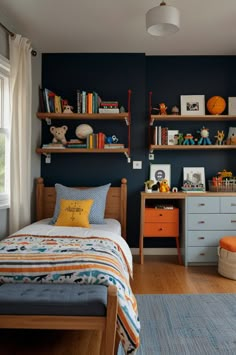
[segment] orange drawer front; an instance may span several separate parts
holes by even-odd
[[[144,223],[144,237],[178,237],[179,235],[179,226],[178,222],[176,223]]]
[[[165,222],[178,223],[179,217],[179,210],[178,208],[170,209],[171,210],[163,209],[149,208],[145,208],[144,217],[144,222]]]

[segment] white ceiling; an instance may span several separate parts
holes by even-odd
[[[94,52],[101,53],[145,53],[149,55],[236,55],[236,0],[166,0],[167,5],[175,6],[180,10],[181,18],[181,26],[180,31],[173,35],[166,37],[155,37],[148,34],[145,28],[145,14],[151,8],[160,4],[161,0],[35,0],[0,0],[0,12],[6,22],[12,24],[10,29],[14,31],[21,30],[21,34],[29,38],[35,49],[41,52],[56,53],[74,53],[79,52],[90,53]]]

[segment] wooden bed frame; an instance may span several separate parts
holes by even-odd
[[[127,215],[127,181],[124,177],[121,180],[121,185],[118,187],[110,187],[107,196],[105,212],[105,218],[113,218],[117,220],[121,223],[121,233],[123,238],[126,239],[126,221]],[[52,217],[54,212],[54,208],[56,200],[56,192],[55,187],[45,187],[43,178],[37,178],[36,185],[36,219],[39,220]],[[75,187],[78,188],[90,188],[88,187]]]

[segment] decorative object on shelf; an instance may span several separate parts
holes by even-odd
[[[178,133],[178,139],[177,137],[178,141],[177,144],[179,145],[183,145],[184,139],[184,134],[182,133]]]
[[[153,110],[159,111],[159,114],[162,115],[167,115],[167,109],[168,107],[164,104],[166,103],[160,103],[158,108],[153,108]]]
[[[61,127],[59,127],[51,126],[50,129],[51,134],[52,132],[53,138],[52,142],[55,143],[62,143],[64,146],[67,142],[65,135],[68,129],[69,128],[65,125]]]
[[[180,14],[178,9],[172,6],[170,6],[166,5],[165,1],[161,1],[160,5],[150,9],[146,14],[146,29],[148,33],[154,36],[164,36],[176,33],[179,30],[180,26]]]
[[[178,143],[178,137],[179,131],[177,130],[172,130],[168,129],[167,134],[167,144],[170,145],[177,145]]]
[[[160,184],[160,182],[156,182],[158,183],[154,183],[154,185],[152,185],[152,191],[159,192]]]
[[[176,105],[172,107],[171,112],[173,115],[179,115],[179,110],[178,105],[177,107]]]
[[[209,129],[204,127],[204,125],[199,132],[198,130],[198,133],[200,133],[201,137],[198,142],[198,145],[210,145],[212,144],[209,138]]]
[[[144,182],[145,188],[145,192],[150,193],[152,192],[152,187],[154,184],[154,180],[148,180]]]
[[[184,180],[183,188],[184,186],[186,190],[191,191],[205,191],[205,171],[204,167],[184,167],[183,170],[183,182]]]
[[[181,95],[181,115],[205,115],[205,96],[203,95]]]
[[[124,106],[120,106],[119,112],[122,113],[126,112],[125,107]]]
[[[210,114],[217,115],[223,113],[226,107],[226,102],[224,98],[220,96],[214,96],[209,99],[208,98],[207,105],[207,109]]]
[[[227,145],[236,145],[236,127],[229,127],[228,136],[226,142]]]
[[[164,179],[166,179],[168,183],[169,186],[171,186],[171,168],[170,164],[150,164],[150,180],[154,180],[155,183],[160,182]]]
[[[184,180],[183,185],[181,188],[182,191],[185,192],[205,192],[205,188],[204,190],[203,184],[199,183],[201,184],[194,184],[190,181],[188,180]]]
[[[164,179],[160,181],[160,186],[159,191],[162,192],[170,192],[170,187],[168,183],[167,179]]]
[[[111,135],[113,136],[106,137],[105,142],[105,143],[109,144],[118,143],[119,141],[119,140],[116,135]]]
[[[228,114],[231,115],[236,115],[236,97],[228,97]]]
[[[93,133],[93,129],[90,125],[86,124],[80,124],[80,125],[76,127],[76,129],[75,134],[78,138],[83,140],[87,138],[87,136],[88,136]]]
[[[216,140],[215,144],[218,145],[223,145],[224,141],[224,139],[225,135],[223,130],[221,131],[218,130],[217,133],[216,137],[215,135]]]
[[[195,143],[193,137],[193,136],[191,133],[187,133],[184,137],[183,145],[194,145]]]
[[[68,105],[64,105],[63,109],[63,113],[73,113],[73,106]]]
[[[178,192],[178,188],[177,187],[173,187],[172,190],[173,193],[177,193]]]

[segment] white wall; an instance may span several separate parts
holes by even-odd
[[[36,220],[35,219],[35,178],[40,177],[40,155],[35,153],[36,147],[40,144],[41,126],[40,121],[36,117],[36,113],[38,109],[38,88],[41,84],[41,53],[38,52],[37,56],[35,57],[32,56],[32,133],[31,156],[32,167],[31,170],[31,192],[32,190],[31,217],[32,221]],[[8,210],[4,209],[0,209],[0,239],[8,235]],[[7,58],[9,58],[8,34],[0,27],[0,54]],[[21,32],[19,27],[18,29],[12,28],[13,19],[4,18],[0,11],[0,21],[10,30],[15,33],[16,32],[24,36],[24,33]],[[38,49],[34,47],[35,51]]]

